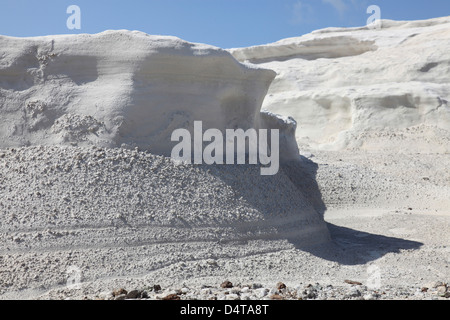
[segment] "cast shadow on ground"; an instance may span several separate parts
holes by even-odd
[[[380,258],[389,253],[398,253],[402,250],[415,250],[420,248],[424,244],[419,242],[369,233],[335,225],[331,223],[326,223],[330,234],[331,239],[329,243],[313,246],[304,246],[294,239],[289,239],[292,244],[297,248],[324,259],[346,265],[365,264],[369,262]],[[282,168],[292,182],[307,198],[323,219],[327,208],[323,201],[320,189],[316,179],[318,165],[309,159],[301,156],[300,161],[286,164]]]
[[[316,177],[318,169],[318,164],[303,156],[298,159],[280,164],[280,170],[276,176],[262,176],[259,172],[259,167],[244,165],[235,166],[233,171],[222,165],[211,166],[205,165],[198,166],[199,169],[206,170],[232,188],[237,198],[241,199],[248,205],[264,215],[271,221],[274,213],[281,215],[285,214],[289,215],[296,210],[300,216],[303,210],[313,210],[319,215],[319,219],[324,220],[324,215],[327,209],[322,196]],[[272,236],[263,233],[262,238],[267,239],[287,240],[296,248],[324,259],[346,265],[364,264],[377,259],[389,253],[399,252],[403,250],[418,249],[422,244],[418,242],[368,233],[327,223],[323,228],[319,226],[311,226],[310,236],[297,235],[303,231],[286,230],[286,225],[274,226],[276,233]],[[326,232],[326,226],[330,236],[329,241],[320,245],[311,245],[308,241],[316,236],[313,232]],[[257,229],[258,225],[253,222],[240,225],[243,230]],[[311,206],[302,209],[295,206],[302,206],[305,199]],[[298,199],[287,205],[292,200],[291,196],[298,193]],[[326,234],[321,233],[317,238],[328,238]],[[288,185],[286,179],[290,181],[296,189],[292,191],[292,186]],[[288,191],[290,195],[286,197],[284,193]],[[292,238],[288,234],[292,234],[298,239]],[[189,224],[185,227],[194,227]]]

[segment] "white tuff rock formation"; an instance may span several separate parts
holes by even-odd
[[[151,36],[140,32],[108,31],[96,35],[76,35],[23,38],[0,37],[0,256],[3,272],[0,276],[0,295],[6,297],[35,297],[50,289],[65,290],[68,270],[79,270],[84,283],[103,283],[119,278],[131,279],[173,266],[201,260],[253,255],[291,248],[293,244],[303,246],[328,242],[329,234],[317,203],[311,203],[301,189],[304,182],[314,180],[300,162],[286,164],[275,176],[261,176],[259,165],[187,165],[168,158],[172,150],[171,135],[175,129],[186,128],[191,130],[195,120],[203,121],[203,129],[280,129],[280,159],[300,158],[294,136],[296,124],[292,119],[261,112],[260,108],[275,72],[252,65],[240,63],[225,50],[207,45],[189,43],[174,37]]]
[[[285,39],[271,44],[229,50],[238,60],[252,62],[262,67],[277,71],[277,76],[270,88],[263,105],[263,109],[294,118],[298,123],[296,137],[301,146],[329,150],[338,150],[355,148],[376,151],[427,152],[450,153],[450,16],[428,20],[407,22],[382,20],[382,29],[371,29],[367,27],[351,28],[330,28],[316,31],[300,37]]]
[[[185,128],[192,131],[194,121],[202,120],[204,129],[215,128],[222,130],[240,128],[279,128],[287,159],[299,154],[292,134],[295,123],[285,121],[271,114],[259,112],[269,86],[275,76],[275,72],[249,64],[238,63],[226,50],[207,45],[190,43],[175,37],[149,35],[141,32],[121,30],[117,31],[107,31],[93,35],[67,35],[20,38],[0,36],[0,147],[11,147],[35,145],[91,145],[114,147],[125,145],[148,150],[156,154],[169,156],[174,143],[169,140],[174,129]]]

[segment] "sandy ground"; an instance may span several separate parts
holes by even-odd
[[[104,227],[82,226],[77,229],[50,228],[45,231],[19,235],[13,227],[6,231],[4,221],[2,235],[7,244],[2,246],[0,277],[2,299],[37,299],[96,298],[120,288],[137,289],[152,288],[156,283],[164,289],[160,292],[155,292],[152,298],[161,298],[164,294],[186,287],[193,292],[188,298],[209,299],[209,295],[199,294],[204,287],[216,288],[227,279],[240,288],[245,285],[272,288],[281,281],[291,289],[318,283],[322,286],[335,286],[337,298],[346,298],[351,286],[345,280],[357,281],[374,292],[385,292],[384,299],[425,299],[438,298],[437,294],[420,292],[423,287],[431,288],[435,282],[448,283],[450,278],[450,174],[448,170],[450,159],[449,154],[388,154],[357,151],[335,152],[314,151],[303,148],[303,173],[317,181],[305,179],[305,184],[296,184],[324,217],[331,236],[330,243],[308,247],[282,236],[271,239],[250,239],[246,241],[191,241],[183,243],[165,240],[158,243],[139,242],[135,239],[150,231],[144,226],[127,226],[125,222],[110,228]],[[84,239],[76,246],[68,247],[63,244],[71,238]],[[330,298],[319,294],[316,298]]]

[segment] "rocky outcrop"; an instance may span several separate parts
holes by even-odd
[[[366,27],[354,28],[329,28],[315,31],[301,37],[286,39],[270,44],[246,48],[229,49],[239,61],[250,61],[262,67],[276,70],[277,76],[270,87],[263,109],[294,118],[298,123],[296,136],[301,148],[323,149],[330,150],[359,149],[379,151],[449,153],[450,149],[450,58],[449,54],[450,32],[450,17],[445,17],[422,21],[382,21],[380,29]]]
[[[238,63],[226,50],[207,45],[190,43],[175,37],[151,36],[140,31],[105,31],[95,35],[67,35],[24,38],[0,37],[0,147],[65,144],[82,146],[91,144],[109,147],[123,146],[138,147],[157,154],[169,156],[174,143],[170,139],[174,129],[185,128],[192,131],[194,121],[203,121],[203,129],[214,128],[221,130],[240,128],[266,128],[269,114],[261,115],[260,109],[268,88],[275,76],[275,72],[249,64]]]

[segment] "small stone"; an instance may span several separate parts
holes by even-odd
[[[309,290],[309,289],[304,291],[304,298],[309,299],[316,299],[317,297],[317,292],[314,290]]]
[[[154,291],[157,292],[161,291],[162,289],[160,285],[154,285],[153,288]]]
[[[227,295],[226,296],[226,300],[238,300],[240,299],[239,295],[235,294],[229,294]]]
[[[425,287],[422,287],[421,290],[421,292],[427,292],[429,288]]]
[[[184,287],[184,288],[181,289],[181,294],[187,294],[189,291],[189,289]]]
[[[116,297],[121,295],[125,295],[126,296],[128,292],[125,289],[121,288],[120,289],[113,291],[113,296]]]
[[[278,294],[279,292],[280,291],[275,288],[271,288],[268,293],[269,295]]]
[[[450,292],[447,292],[447,286],[444,285],[442,286],[437,287],[437,294],[442,297],[446,297],[447,293],[449,293],[450,295]]]
[[[274,294],[270,296],[270,299],[273,300],[284,300],[284,299],[281,295],[277,294]]]
[[[255,293],[258,298],[262,298],[266,296],[268,294],[269,290],[265,288],[259,288],[261,289],[257,289],[256,288]]]
[[[349,280],[345,280],[344,282],[348,284],[355,285],[361,285],[363,284],[357,281]]]
[[[113,298],[113,293],[109,291],[104,291],[106,292],[102,292],[98,294],[98,298],[104,300],[108,300],[112,298]]]
[[[357,289],[356,288],[352,288],[348,293],[347,296],[350,297],[359,297],[361,296],[361,292]]]
[[[203,295],[207,295],[212,294],[212,293],[211,289],[207,288],[203,288],[205,289],[201,289],[201,294]]]
[[[225,281],[221,284],[221,288],[232,288],[233,286],[233,284],[229,281]]]
[[[245,294],[241,294],[240,299],[243,300],[251,300],[251,294],[247,293],[243,293]]]
[[[372,294],[367,294],[363,296],[364,300],[375,300],[378,298]]]
[[[284,283],[280,282],[278,282],[276,286],[277,289],[279,290],[286,289],[286,285]]]
[[[442,282],[438,281],[436,282],[434,282],[432,286],[434,288],[436,288],[441,287],[446,285]]]
[[[168,296],[162,298],[162,300],[181,300],[181,298],[176,294],[171,294],[167,295]]]
[[[126,296],[127,299],[136,299],[140,297],[141,296],[141,292],[137,290],[133,290],[129,292],[128,293]]]
[[[230,291],[230,293],[235,294],[240,294],[241,290],[238,288],[232,288]]]

